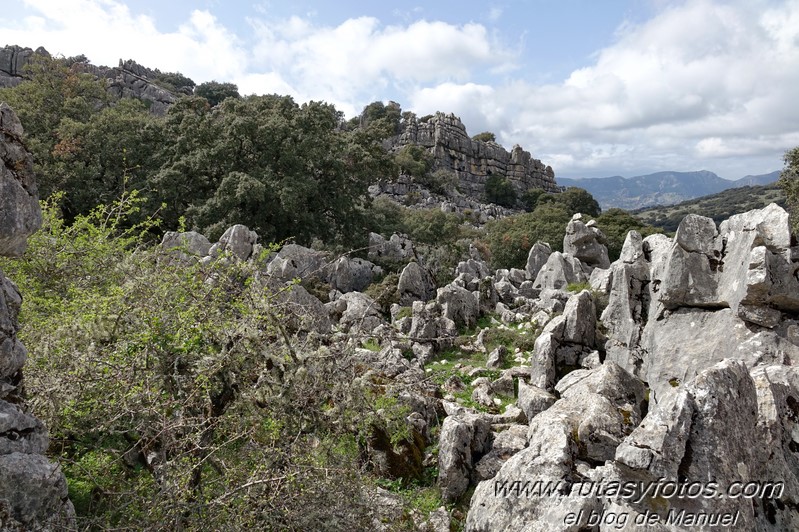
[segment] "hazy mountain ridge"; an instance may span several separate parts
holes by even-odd
[[[589,179],[578,179],[558,178],[558,183],[564,186],[573,186],[583,188],[592,194],[603,209],[614,207],[626,209],[637,209],[661,205],[670,205],[700,197],[715,194],[731,188],[746,186],[766,185],[775,182],[779,176],[779,171],[758,175],[748,175],[737,180],[725,179],[710,171],[703,170],[691,172],[680,172],[666,171],[628,178],[617,176]]]

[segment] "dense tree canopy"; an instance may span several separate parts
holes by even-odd
[[[307,244],[313,236],[329,241],[352,236],[364,224],[361,215],[371,177],[383,171],[388,163],[381,147],[362,131],[346,132],[338,128],[342,116],[332,105],[316,102],[298,105],[290,97],[271,95],[226,100],[213,109],[196,98],[185,98],[170,109],[164,124],[165,136],[173,141],[165,144],[159,156],[161,169],[153,178],[158,197],[166,202],[170,213],[185,214],[191,225],[217,236],[232,223],[245,223],[267,239],[293,238]]]
[[[44,197],[65,187],[56,165],[54,150],[58,143],[62,123],[85,123],[98,110],[109,102],[105,81],[96,79],[92,74],[81,73],[77,63],[35,54],[25,66],[25,72],[29,79],[15,87],[0,89],[0,101],[5,101],[15,110],[26,132],[25,143],[34,156],[35,168],[40,194]]]
[[[42,198],[63,190],[62,207],[68,220],[91,211],[98,203],[108,203],[126,190],[140,190],[150,201],[145,211],[156,212],[164,202],[163,218],[167,227],[177,227],[179,218],[185,217],[190,227],[217,236],[230,224],[243,223],[258,231],[262,238],[280,240],[292,237],[306,244],[314,237],[329,241],[364,238],[365,207],[368,203],[367,186],[375,176],[392,174],[392,164],[379,143],[386,122],[399,120],[399,107],[391,105],[373,109],[375,127],[345,130],[341,114],[331,105],[314,101],[299,106],[289,97],[275,95],[240,98],[234,84],[213,82],[198,85],[193,96],[181,97],[162,118],[151,115],[140,101],[129,99],[112,101],[104,82],[67,65],[64,61],[38,56],[28,66],[30,79],[13,88],[0,90],[0,98],[16,109],[26,130],[26,142],[34,154]],[[164,80],[186,86],[194,82],[176,73],[165,73]]]
[[[211,106],[215,106],[222,102],[228,98],[240,98],[238,88],[235,84],[227,82],[223,83],[214,81],[198,84],[194,89],[194,94],[207,100]]]
[[[503,218],[489,223],[486,229],[486,239],[491,255],[492,266],[498,268],[524,268],[530,248],[538,241],[548,242],[553,250],[562,251],[563,238],[566,226],[573,213],[568,210],[566,206],[557,202],[548,202],[540,205],[532,212]]]

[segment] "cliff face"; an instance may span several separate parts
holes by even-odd
[[[22,298],[15,284],[0,272],[0,530],[67,529],[73,525],[74,511],[67,497],[67,484],[59,466],[49,461],[44,455],[48,445],[48,434],[42,423],[28,412],[21,393],[22,369],[27,357],[26,349],[17,338],[18,319]],[[0,255],[17,256],[24,250],[26,238],[40,226],[41,222],[37,191],[32,172],[32,158],[20,141],[23,131],[19,121],[7,104],[0,104],[0,242]]]
[[[49,55],[44,48],[39,48],[35,51],[30,48],[24,48],[16,45],[7,46],[0,49],[0,87],[12,87],[17,85],[23,81],[23,68],[25,65],[35,53],[39,53]]]
[[[403,131],[389,141],[390,148],[396,149],[409,144],[416,144],[429,150],[435,159],[435,167],[454,171],[458,177],[460,190],[466,195],[475,198],[483,198],[485,191],[485,184],[489,176],[498,175],[507,178],[519,195],[531,188],[542,189],[552,193],[561,190],[556,183],[552,168],[533,158],[531,154],[517,145],[509,152],[497,143],[474,140],[468,136],[464,125],[459,118],[451,114],[438,113],[425,122],[415,118],[403,123]]]

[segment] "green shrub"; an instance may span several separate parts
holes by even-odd
[[[566,226],[572,216],[564,206],[554,203],[545,203],[538,206],[534,212],[515,215],[487,223],[485,240],[491,254],[491,263],[494,268],[524,268],[530,249],[536,241],[548,242],[554,251],[562,251],[562,245]]]
[[[413,144],[409,144],[402,147],[394,156],[394,162],[400,169],[405,174],[420,178],[424,177],[430,170],[433,164],[433,157],[424,147]]]
[[[487,202],[507,207],[513,207],[516,202],[516,192],[512,184],[507,178],[495,174],[490,176],[486,179],[485,188],[485,198]]]
[[[584,290],[591,290],[591,285],[587,282],[582,282],[578,283],[571,283],[567,285],[567,291],[573,293],[578,293]]]
[[[494,133],[486,131],[487,132],[482,132],[473,136],[472,140],[484,142],[496,142],[496,137]]]
[[[316,357],[319,347],[291,336],[284,326],[289,309],[280,304],[281,295],[257,280],[255,262],[228,261],[179,263],[147,245],[146,235],[156,222],[129,224],[142,202],[134,193],[111,205],[77,217],[71,227],[63,223],[54,202],[45,203],[43,229],[31,237],[25,258],[14,261],[2,260],[2,267],[25,294],[19,336],[30,352],[25,379],[32,407],[47,425],[77,508],[79,529],[324,529],[332,520],[348,529],[368,529],[372,513],[364,498],[359,446],[375,426],[385,426],[391,435],[402,436],[404,418],[390,405],[380,414],[368,389],[352,385],[359,374],[346,353]]]

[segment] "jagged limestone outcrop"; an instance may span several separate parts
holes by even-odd
[[[731,217],[717,228],[711,219],[691,214],[682,221],[673,240],[655,235],[642,240],[629,235],[620,259],[611,266],[612,276],[609,303],[601,319],[608,329],[607,356],[652,385],[655,400],[674,383],[687,382],[702,370],[726,358],[741,359],[749,365],[795,363],[799,358],[799,287],[796,248],[792,248],[788,213],[773,203],[766,208]]]
[[[67,496],[66,480],[58,464],[52,463],[44,455],[48,446],[48,435],[44,425],[28,411],[21,393],[22,369],[28,354],[17,337],[18,319],[22,298],[15,284],[0,272],[0,526],[5,530],[58,530],[74,528],[74,510]],[[22,128],[16,116],[8,106],[0,103],[0,156],[2,163],[0,170],[0,255],[17,256],[23,252],[27,237],[40,227],[41,221],[37,191],[32,170],[32,158],[21,142]]]
[[[49,56],[49,54],[44,48],[40,47],[35,50],[15,45],[11,45],[0,48],[0,87],[12,87],[17,85],[24,80],[24,67],[34,54],[40,54]]]
[[[560,191],[555,182],[554,173],[551,167],[547,166],[517,145],[509,152],[495,142],[486,142],[470,138],[461,120],[453,114],[437,113],[425,122],[414,118],[405,123],[403,131],[390,142],[394,147],[415,144],[428,149],[434,157],[436,167],[456,172],[463,194],[480,199],[484,195],[486,178],[496,174],[505,177],[519,194],[531,188],[538,188],[553,192]]]
[[[612,264],[595,290],[609,292],[609,303],[596,330],[564,327],[565,317],[553,319],[537,342],[531,385],[520,383],[518,401],[530,418],[527,445],[503,465],[494,478],[476,486],[465,530],[565,530],[635,530],[676,531],[692,527],[705,531],[722,526],[732,530],[793,530],[799,528],[799,464],[795,455],[799,445],[799,374],[795,368],[799,339],[796,307],[799,285],[796,276],[799,266],[785,211],[773,205],[730,218],[717,228],[710,219],[694,216],[685,219],[674,239],[658,234],[643,239],[637,232],[629,232],[619,260]],[[564,338],[593,338],[596,348],[605,347],[605,362],[596,369],[576,370],[552,379],[552,370],[569,370],[567,362],[538,356],[561,328]],[[596,491],[614,485],[634,487],[629,493]],[[667,483],[681,490],[680,494],[651,491]],[[553,384],[560,400],[542,390]],[[585,326],[590,319],[573,321]],[[572,307],[563,316],[576,315]],[[740,496],[745,485],[750,495]]]

